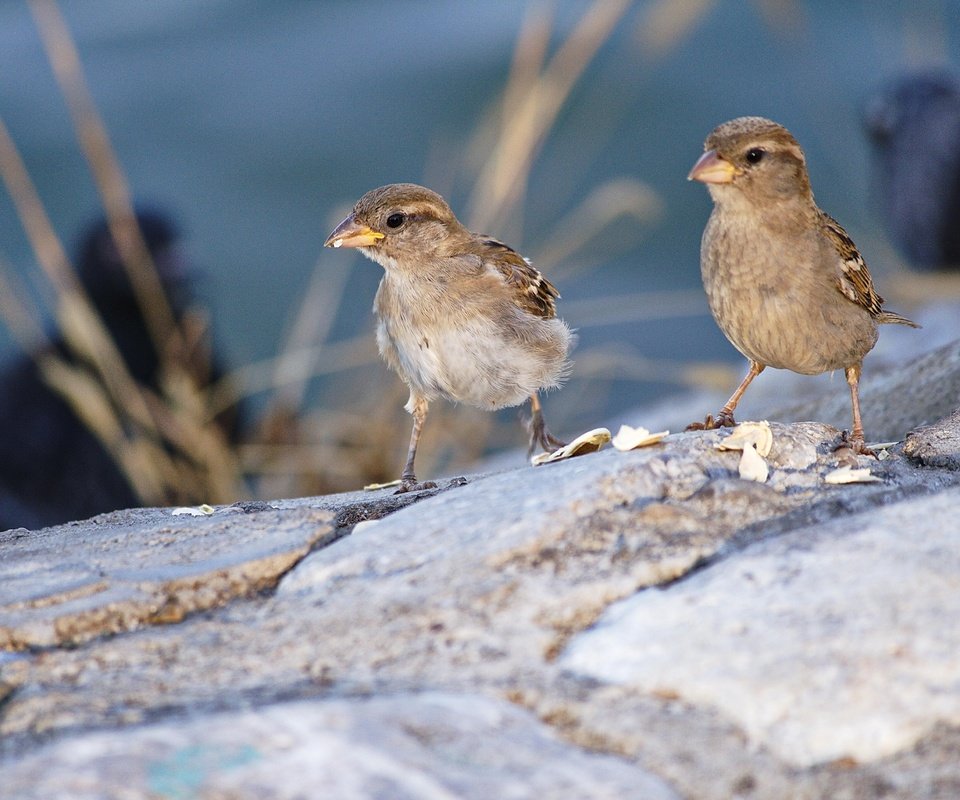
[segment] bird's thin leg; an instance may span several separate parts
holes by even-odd
[[[551,434],[546,425],[538,395],[535,393],[530,395],[531,417],[527,426],[530,434],[530,439],[528,451],[528,456],[532,454],[538,445],[547,453],[565,446],[566,443]]]
[[[844,432],[841,444],[837,449],[848,447],[856,454],[869,455],[876,455],[873,451],[865,445],[864,433],[862,423],[858,388],[862,367],[859,363],[845,369],[846,378],[850,388],[853,419],[853,430],[849,436]]]
[[[428,401],[424,398],[411,392],[410,398],[405,407],[413,416],[413,424],[406,462],[402,472],[400,485],[395,494],[397,494],[424,489],[436,488],[436,483],[432,482],[417,483],[414,464],[419,440],[428,409]]]
[[[765,365],[759,363],[751,360],[749,371],[741,383],[717,415],[717,426],[733,427],[736,423],[732,414],[746,390],[752,381],[765,369]]]
[[[765,365],[750,359],[750,369],[745,377],[715,418],[708,414],[703,422],[690,423],[686,430],[708,430],[723,427],[732,427],[736,425],[733,413],[741,398],[752,381],[765,369]]]

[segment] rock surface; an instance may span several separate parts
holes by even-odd
[[[907,432],[917,427],[934,423],[960,407],[960,341],[952,341],[921,355],[891,347],[885,352],[878,344],[879,353],[871,353],[865,362],[860,389],[863,422],[868,442],[901,441]],[[802,376],[784,370],[766,369],[749,387],[737,409],[736,419],[767,419],[788,423],[806,420],[818,420],[842,429],[851,428],[850,395],[842,371],[816,376]],[[680,431],[693,420],[702,420],[706,413],[717,413],[747,370],[745,365],[741,372],[731,376],[729,388],[672,399],[651,409],[639,409],[623,420],[657,430],[664,428]],[[911,330],[882,331],[881,344],[885,343],[887,333],[898,334],[900,339],[910,338]],[[960,314],[960,307],[953,307],[954,321]],[[882,326],[889,330],[901,326]]]
[[[78,644],[99,636],[131,630],[142,625],[179,621],[192,612],[210,609],[275,586],[280,577],[315,546],[335,539],[331,513],[304,509],[297,513],[263,511],[235,518],[224,512],[215,518],[147,511],[103,515],[94,526],[63,526],[32,534],[19,528],[0,534],[4,557],[0,564],[0,648],[9,650]]]
[[[904,446],[904,454],[926,466],[960,470],[960,409],[936,424],[922,426],[908,433]]]
[[[302,701],[141,728],[124,737],[96,733],[79,742],[63,742],[16,764],[5,777],[4,791],[23,800],[87,800],[127,796],[131,786],[140,790],[134,797],[216,797],[257,800],[311,796],[327,798],[474,798],[573,797],[618,798],[637,796],[650,800],[678,800],[679,796],[663,782],[623,759],[584,751],[559,739],[533,716],[504,701],[497,701],[480,695],[427,693],[355,700]],[[51,760],[68,769],[48,771]]]
[[[960,634],[954,622],[960,614],[960,476],[955,458],[959,420],[949,416],[881,459],[859,458],[876,482],[830,485],[839,431],[819,423],[775,424],[766,483],[738,478],[739,453],[715,448],[730,431],[677,434],[650,448],[623,453],[610,449],[564,462],[471,477],[467,485],[397,497],[385,491],[225,507],[207,518],[173,517],[169,510],[130,511],[40,532],[12,531],[0,536],[0,623],[6,655],[0,655],[0,797],[332,797],[955,798],[960,796]]]
[[[960,694],[957,690],[960,626],[941,623],[960,618],[960,531],[951,518],[960,504],[960,490],[955,489],[934,498],[920,498],[880,509],[854,531],[845,518],[820,526],[803,528],[757,546],[658,592],[643,592],[609,609],[594,630],[577,637],[559,663],[565,669],[649,694],[665,694],[717,709],[746,733],[754,746],[764,746],[786,762],[801,767],[845,758],[868,763],[908,748],[940,722],[960,726]]]

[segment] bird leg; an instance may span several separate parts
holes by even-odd
[[[401,476],[400,485],[395,494],[399,494],[414,491],[437,488],[436,483],[432,482],[419,483],[415,475],[414,464],[419,440],[428,409],[428,400],[411,392],[410,398],[405,407],[413,416],[413,426],[408,451],[407,459]]]
[[[746,376],[715,418],[709,413],[703,422],[694,422],[687,426],[686,430],[709,430],[724,427],[733,427],[737,424],[732,414],[750,383],[765,369],[765,365],[750,359],[750,368]]]
[[[528,456],[532,455],[538,445],[546,452],[551,452],[566,445],[566,443],[551,434],[546,425],[538,395],[535,393],[530,395],[531,416],[526,424],[530,437]]]
[[[871,455],[876,456],[875,452],[866,446],[865,442],[860,409],[858,386],[862,368],[861,363],[845,368],[846,379],[850,388],[853,419],[853,430],[849,435],[845,430],[841,436],[841,442],[835,451],[847,448],[857,455]]]

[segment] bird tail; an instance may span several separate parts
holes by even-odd
[[[899,324],[909,326],[913,328],[919,328],[923,327],[914,322],[895,312],[883,310],[876,317],[877,322],[884,324]]]

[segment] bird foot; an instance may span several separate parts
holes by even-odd
[[[724,427],[735,427],[737,424],[732,413],[722,411],[717,414],[715,419],[713,415],[708,414],[703,422],[693,422],[686,427],[685,431],[706,430],[718,429]]]
[[[834,449],[834,453],[837,455],[838,461],[841,465],[846,464],[855,465],[857,456],[863,455],[878,458],[877,453],[866,445],[863,437],[852,437],[847,430],[843,430],[840,437],[840,442]]]
[[[566,442],[552,435],[547,428],[543,415],[538,412],[534,412],[530,418],[525,421],[525,425],[530,435],[530,440],[528,450],[528,457],[533,454],[538,445],[545,452],[552,452],[565,446]]]
[[[432,481],[418,482],[414,476],[402,477],[400,484],[394,493],[396,495],[413,492],[438,488],[437,483]]]

